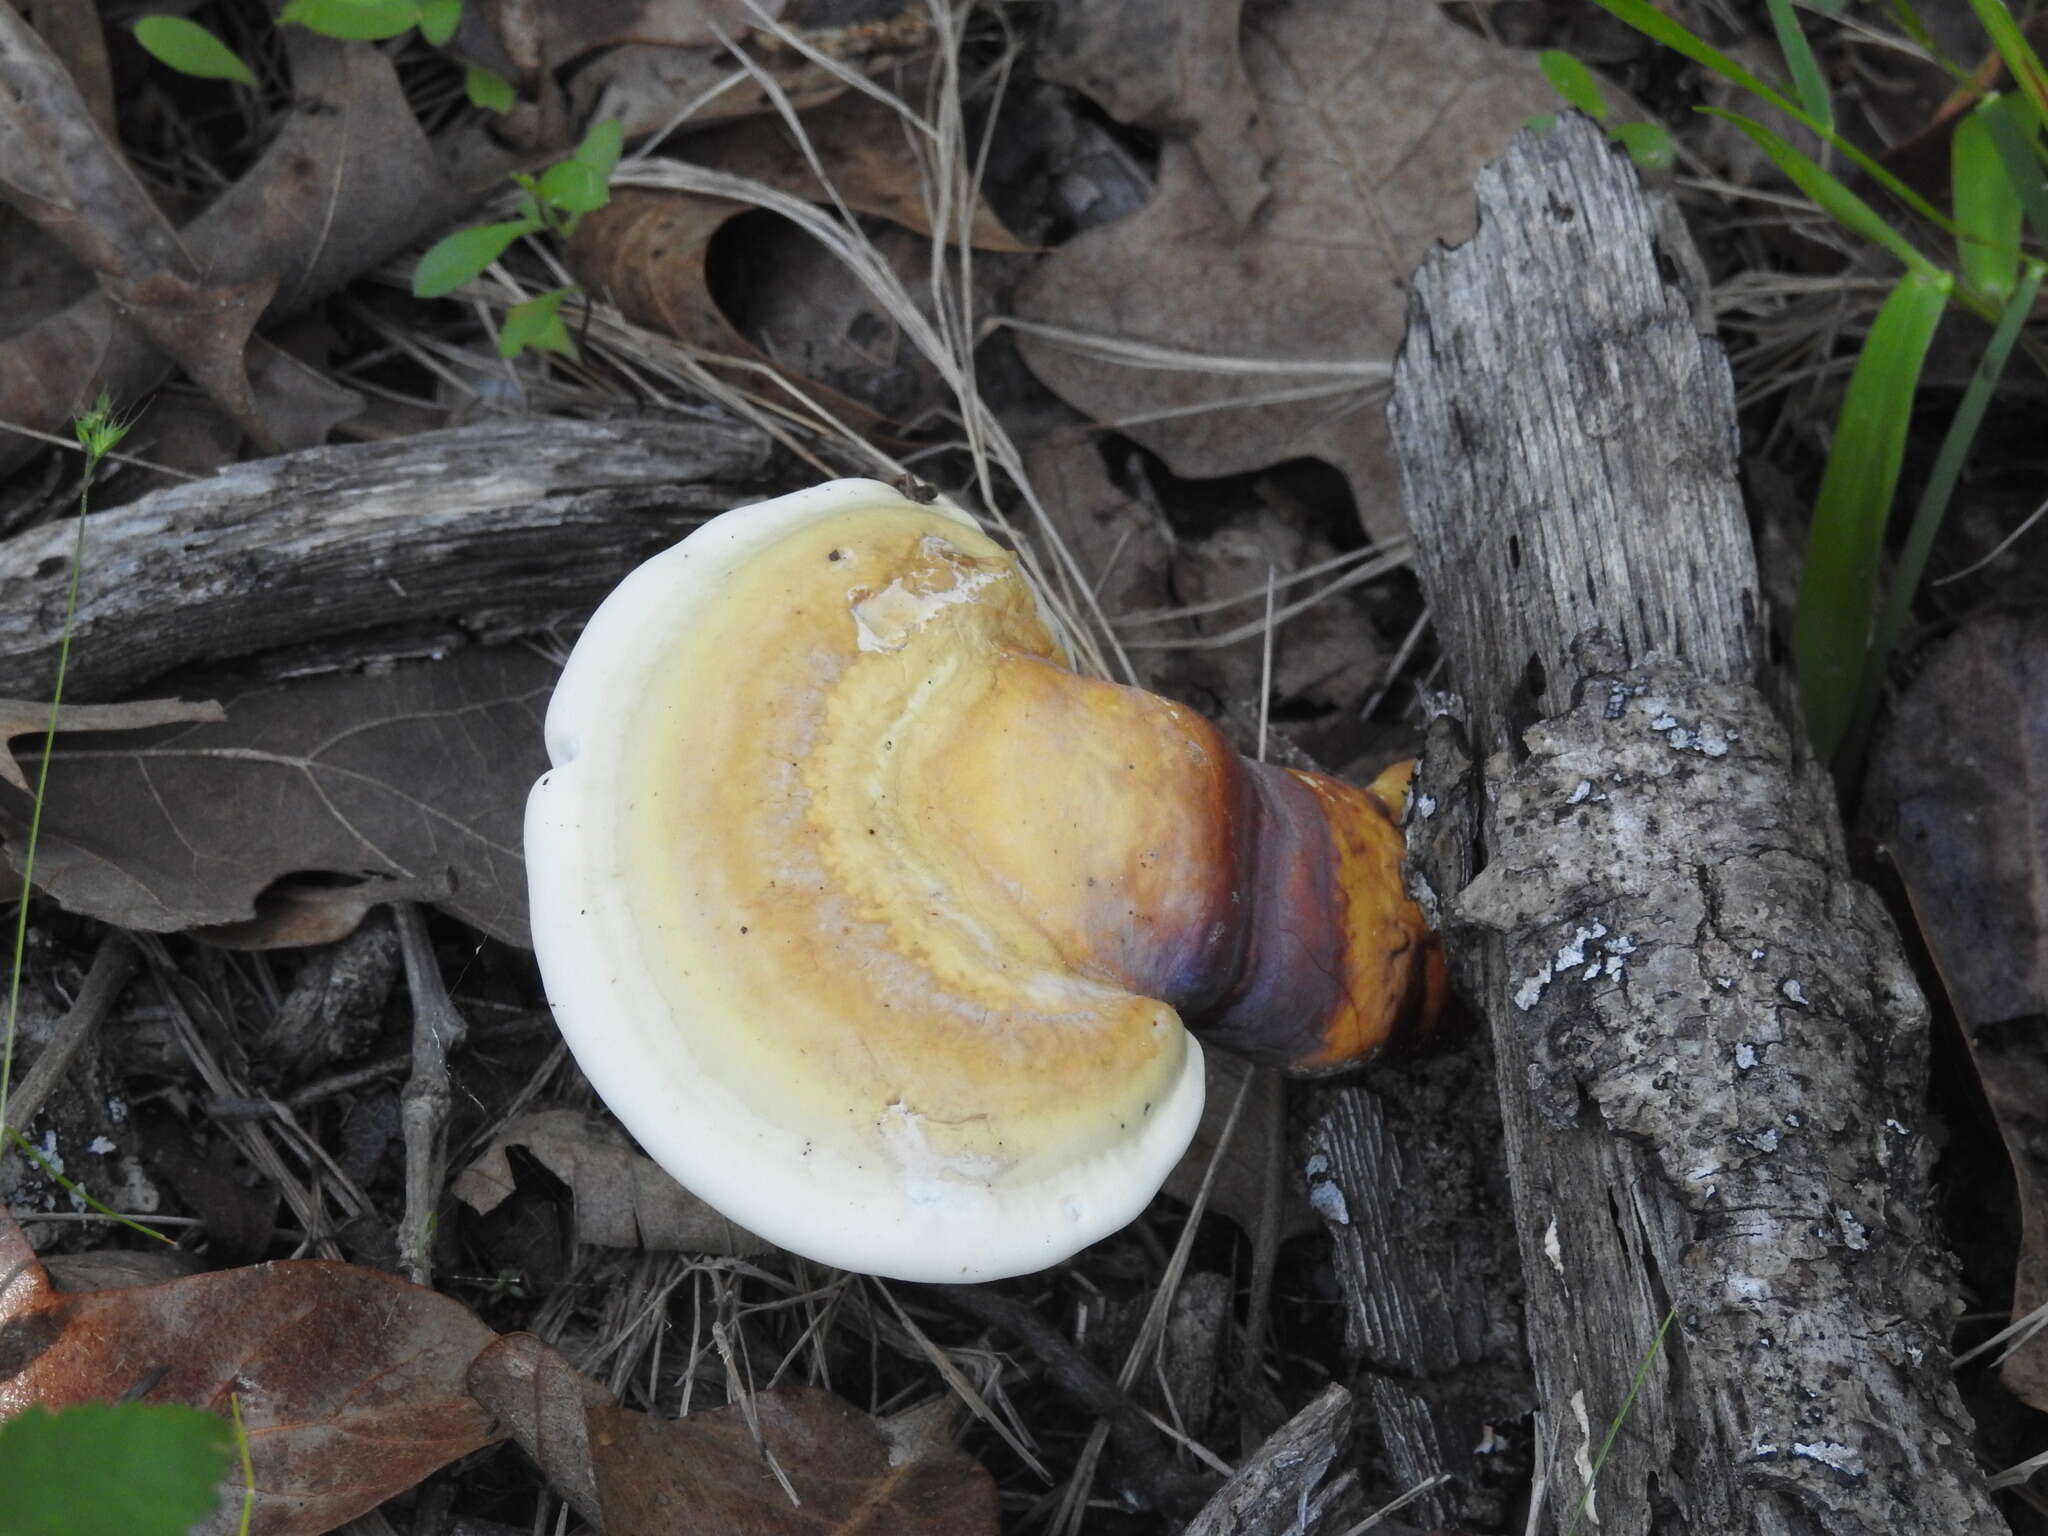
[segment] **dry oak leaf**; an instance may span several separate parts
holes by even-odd
[[[577,1110],[544,1110],[520,1116],[498,1129],[484,1152],[454,1179],[450,1191],[481,1214],[492,1211],[514,1192],[515,1182],[507,1148],[523,1147],[571,1189],[577,1240],[602,1246],[728,1256],[752,1256],[772,1251],[772,1245],[740,1227],[689,1192],[649,1158],[633,1149],[622,1131]]]
[[[146,1402],[187,1404],[230,1418],[230,1395],[238,1397],[255,1473],[253,1536],[312,1536],[335,1528],[496,1437],[489,1415],[465,1389],[466,1372],[494,1334],[459,1303],[383,1272],[323,1261],[285,1261],[207,1273],[153,1285],[75,1294],[57,1293],[18,1226],[0,1212],[0,1421],[37,1404],[53,1409],[84,1401],[111,1401],[136,1388]],[[236,1530],[242,1505],[240,1470],[223,1482],[220,1511],[195,1529],[195,1536],[224,1536]]]
[[[2048,716],[2048,618],[1996,615],[1969,623],[1940,645],[1906,694],[1874,757],[1865,798],[1865,824],[1882,840],[1907,887],[1916,917],[1955,1010],[2015,1171],[2023,1223],[2011,1313],[2018,1319],[2048,1301],[2048,1031]],[[2015,1350],[2000,1371],[2005,1386],[2029,1405],[2048,1410],[2048,1336],[2038,1335]]]
[[[1272,146],[1239,48],[1242,0],[1063,0],[1053,11],[1037,67],[1043,78],[1081,90],[1118,121],[1188,142],[1198,163],[1237,224],[1247,225],[1269,191],[1264,168]]]
[[[1404,528],[1384,419],[1385,379],[1358,371],[1389,363],[1404,333],[1407,276],[1435,242],[1462,240],[1474,227],[1470,182],[1483,161],[1502,150],[1527,117],[1556,105],[1533,59],[1499,49],[1451,23],[1438,6],[1402,0],[1294,0],[1247,16],[1241,51],[1274,146],[1268,199],[1241,229],[1187,142],[1164,143],[1154,198],[1133,217],[1082,233],[1049,257],[1020,290],[1016,311],[1024,321],[1184,352],[1304,366],[1301,373],[1229,375],[1121,364],[1029,332],[1018,338],[1028,364],[1048,386],[1083,413],[1127,432],[1190,479],[1240,473],[1299,456],[1323,458],[1347,475],[1367,529],[1385,538]],[[1279,393],[1295,398],[1267,404],[1233,404]]]
[[[470,1387],[539,1464],[557,1492],[609,1536],[669,1536],[680,1531],[731,1536],[993,1536],[998,1527],[994,1484],[986,1470],[964,1453],[930,1442],[918,1412],[879,1422],[825,1391],[801,1386],[756,1393],[745,1401],[667,1421],[616,1406],[609,1393],[532,1335],[508,1335],[479,1356],[470,1374]]]
[[[527,651],[466,649],[441,661],[402,664],[381,675],[320,677],[227,698],[225,722],[62,739],[53,755],[35,868],[38,885],[68,909],[128,928],[159,932],[248,920],[266,887],[286,876],[312,871],[360,882],[386,896],[430,899],[485,933],[521,946],[528,942],[521,831],[525,796],[545,767],[541,719],[558,671],[553,663]],[[18,793],[0,788],[0,833],[18,870],[28,802]]]

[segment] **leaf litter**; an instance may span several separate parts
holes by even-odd
[[[244,349],[241,325],[138,328],[89,295],[0,341],[0,419],[56,430],[89,383],[140,396],[178,360],[254,437],[294,443],[475,414],[699,410],[708,399],[815,472],[943,473],[997,495],[1089,663],[1244,695],[1254,648],[1271,693],[1326,715],[1350,707],[1342,675],[1380,666],[1371,623],[1312,583],[1351,569],[1322,519],[1260,521],[1287,498],[1262,483],[1240,520],[1192,521],[1138,445],[1183,477],[1266,472],[1305,454],[1336,464],[1375,536],[1398,532],[1373,436],[1380,371],[1401,331],[1404,274],[1430,242],[1462,233],[1470,171],[1549,98],[1529,60],[1486,45],[1427,5],[1070,5],[1041,37],[917,8],[713,7],[657,0],[615,8],[468,6],[455,57],[514,77],[524,98],[498,123],[449,112],[460,81],[425,53],[291,41],[292,99],[273,99],[278,131],[206,213],[125,211],[127,273],[172,230],[207,279],[277,286],[263,323],[349,285],[325,314],[385,349]],[[1156,1530],[1169,1478],[1131,1446],[1154,1434],[1187,1492],[1264,1444],[1195,1527],[1220,1534],[1275,1510],[1288,1468],[1312,1469],[1284,1502],[1350,1524],[1356,1473],[1323,1479],[1351,1422],[1339,1387],[1301,1411],[1305,1445],[1277,1432],[1334,1368],[1329,1334],[1277,1313],[1270,1344],[1237,1314],[1262,1306],[1277,1243],[1315,1230],[1288,1178],[1285,1099],[1246,1093],[1219,1067],[1202,1145],[1172,1187],[1244,1227],[1254,1249],[1191,1224],[1167,1256],[1156,1214],[1016,1302],[1108,1383],[1076,1425],[1047,1372],[919,1292],[831,1276],[717,1233],[598,1117],[563,1053],[482,1030],[457,1053],[454,1199],[518,1214],[528,1179],[560,1178],[574,1201],[566,1274],[467,1273],[471,1217],[450,1198],[424,1213],[447,1294],[445,1350],[574,1509],[612,1529],[995,1530],[995,1485],[955,1445],[959,1409],[1012,1514],[1075,1531],[1097,1515]],[[322,675],[263,685],[209,679],[226,721],[66,714],[40,872],[59,905],[127,926],[259,944],[336,940],[381,901],[431,899],[455,1005],[474,1019],[533,1007],[521,957],[475,938],[524,941],[517,829],[553,663],[534,651],[475,647],[459,624],[443,659],[359,666],[336,631]],[[397,1096],[324,1048],[276,1067],[329,1073],[297,1110],[263,1094],[282,1000],[326,996],[309,958],[148,941],[155,996],[131,1000],[118,1025],[124,1042],[167,1020],[194,1067],[143,1074],[87,1049],[72,1076],[235,1126],[232,1146],[285,1196],[236,1219],[225,1195],[203,1240],[216,1263],[236,1237],[323,1252],[357,1185],[394,1204]],[[501,173],[601,114],[667,137],[668,158],[633,163],[562,269],[536,246],[422,314],[385,259],[490,194]],[[1157,136],[1156,185],[1145,206],[1043,252],[1001,231],[979,173],[1003,155],[1002,119],[962,116],[961,94],[1017,69],[1034,101],[1076,114],[1062,81],[1139,135],[1088,120],[1135,187]],[[574,273],[592,290],[570,304],[581,357],[502,364],[477,320]],[[239,1297],[299,1260],[132,1288],[80,1311],[120,1328],[218,1329],[164,1298],[203,1281]],[[318,1421],[379,1338],[349,1339],[329,1371],[273,1405],[296,1426]],[[407,1026],[386,966],[337,1035],[386,1051]],[[1289,652],[1243,592],[1294,574],[1317,596]],[[988,324],[1020,271],[1018,351],[1067,406],[1033,395]],[[58,1316],[51,1294],[0,1264],[0,1323]],[[415,1449],[417,1467],[497,1428],[437,1397],[449,1419]],[[908,377],[892,396],[858,366],[878,324]],[[1049,514],[1034,476],[1082,489],[1098,528]],[[163,314],[204,313],[187,268],[166,254]],[[734,315],[718,266],[752,258],[759,302]],[[132,1372],[65,1326],[44,1356]],[[339,1287],[404,1284],[378,1272],[307,1263]],[[87,51],[67,48],[84,115],[97,96]],[[738,213],[766,207],[786,220],[779,249]],[[1014,227],[1066,234],[1041,206]],[[1065,186],[1057,210],[1091,206],[1088,187]],[[45,1246],[69,1229],[50,1211],[35,1229]],[[817,1390],[829,1383],[869,1402],[866,1414]],[[205,658],[238,666],[276,641]],[[40,731],[33,702],[0,713]]]

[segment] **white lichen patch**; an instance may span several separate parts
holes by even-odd
[[[1767,1128],[1746,1138],[1752,1146],[1763,1152],[1775,1152],[1779,1147],[1780,1133],[1776,1128]]]
[[[1866,1251],[1869,1246],[1867,1228],[1854,1214],[1844,1208],[1838,1208],[1836,1212],[1837,1223],[1841,1231],[1844,1244],[1853,1251]]]
[[[1414,796],[1413,801],[1414,814],[1419,818],[1428,819],[1434,815],[1438,807],[1438,802],[1433,795],[1425,793]]]
[[[1788,978],[1780,982],[1779,991],[1788,1001],[1799,1007],[1807,1007],[1811,1006],[1799,981],[1794,978]]]
[[[1311,1183],[1308,1196],[1311,1206],[1328,1221],[1337,1225],[1348,1226],[1350,1222],[1347,1203],[1341,1189],[1333,1179],[1324,1178]]]
[[[1705,720],[1689,727],[1671,708],[1668,701],[1663,699],[1646,699],[1640,707],[1650,716],[1649,725],[1651,730],[1663,736],[1671,750],[1696,752],[1712,758],[1724,757],[1728,754],[1730,737]]]
[[[1569,1403],[1580,1433],[1580,1442],[1574,1454],[1574,1464],[1581,1478],[1584,1495],[1583,1510],[1588,1521],[1596,1526],[1599,1522],[1591,1452],[1593,1447],[1592,1430],[1583,1389],[1574,1393]]]
[[[104,1135],[98,1135],[88,1146],[88,1152],[98,1156],[105,1156],[117,1151],[117,1144]]]
[[[1755,1068],[1759,1060],[1758,1053],[1752,1044],[1746,1041],[1737,1043],[1734,1052],[1734,1062],[1738,1071],[1746,1072]]]
[[[1546,1257],[1560,1276],[1565,1274],[1557,1216],[1553,1215],[1543,1236],[1543,1250]]]
[[[1811,1442],[1794,1442],[1790,1453],[1796,1458],[1817,1462],[1850,1477],[1863,1476],[1859,1455],[1853,1448],[1838,1442],[1822,1440]]]

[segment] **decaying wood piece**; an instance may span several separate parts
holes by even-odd
[[[90,517],[65,689],[66,699],[107,698],[176,668],[379,632],[396,635],[439,627],[490,638],[582,618],[626,572],[710,515],[761,491],[768,441],[754,429],[710,414],[601,421],[503,420],[386,443],[320,448],[230,467],[211,478],[160,491]],[[0,695],[46,697],[55,671],[77,524],[65,519],[0,542]]]
[[[1419,1497],[1407,1517],[1427,1526],[1503,1526],[1511,1517],[1511,1502],[1527,1489],[1528,1459],[1511,1438],[1532,1407],[1520,1323],[1520,1272],[1506,1190],[1500,1117],[1495,1109],[1491,1052],[1481,1037],[1427,1059],[1383,1064],[1364,1081],[1321,1092],[1301,1145],[1301,1170],[1312,1203],[1330,1232],[1338,1281],[1345,1298],[1346,1359],[1372,1406],[1365,1431],[1388,1477],[1382,1496],[1444,1479]]]
[[[1422,575],[1472,734],[1468,759],[1449,720],[1438,721],[1412,815],[1418,861],[1461,975],[1494,1036],[1527,1294],[1527,1333],[1548,1440],[1552,1516],[1567,1525],[1640,1367],[1643,1381],[1599,1477],[1594,1507],[1602,1533],[1975,1533],[2002,1530],[1971,1452],[1971,1427],[1948,1374],[1953,1275],[1931,1219],[1924,1109],[1926,1010],[1881,905],[1849,876],[1827,781],[1757,692],[1757,580],[1736,487],[1733,394],[1723,357],[1660,277],[1652,223],[1628,165],[1576,119],[1548,136],[1527,135],[1480,179],[1480,233],[1419,273],[1391,411]]]

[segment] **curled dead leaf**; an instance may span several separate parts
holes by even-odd
[[[997,1523],[994,1484],[987,1471],[969,1457],[916,1432],[923,1419],[897,1432],[819,1388],[794,1387],[756,1393],[741,1402],[668,1421],[617,1406],[607,1392],[534,1336],[512,1334],[481,1354],[470,1374],[471,1388],[539,1463],[558,1493],[611,1536],[665,1536],[678,1531],[718,1532],[722,1536],[843,1536],[885,1531],[892,1536],[993,1536]]]
[[[101,705],[61,705],[55,727],[60,735],[78,732],[113,732],[144,729],[175,724],[223,721],[226,717],[218,702],[160,699]],[[15,756],[11,746],[16,738],[41,735],[49,726],[49,705],[32,701],[0,699],[0,780],[27,794],[29,783],[20,760]]]

